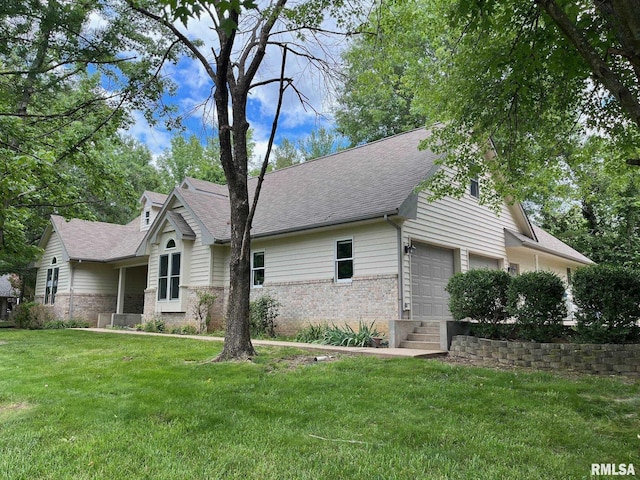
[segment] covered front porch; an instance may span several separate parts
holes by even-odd
[[[116,299],[116,308],[115,312],[106,312],[99,315],[97,327],[102,327],[109,326],[113,327],[124,326],[133,326],[141,322],[144,309],[144,293],[147,283],[148,266],[145,262],[144,264],[126,265],[115,266],[118,271],[118,283]]]

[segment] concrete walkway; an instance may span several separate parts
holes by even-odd
[[[446,355],[448,352],[436,350],[426,350],[399,348],[346,347],[283,341],[251,339],[254,346],[272,346],[297,348],[320,353],[340,353],[354,355],[364,355],[373,356],[381,358],[431,358]],[[104,333],[157,336],[169,337],[186,338],[204,341],[223,342],[225,338],[202,335],[185,335],[145,332],[133,330],[126,330],[95,328],[80,328],[76,330]]]

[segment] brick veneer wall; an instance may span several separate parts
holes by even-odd
[[[76,319],[80,319],[88,322],[93,326],[97,326],[98,316],[101,313],[112,313],[116,311],[116,307],[117,299],[115,295],[97,294],[87,294],[73,293],[73,307],[71,312],[71,316]],[[57,294],[55,298],[55,303],[50,307],[55,317],[59,319],[69,319],[70,294]],[[35,301],[42,304],[45,299],[41,296],[36,296]]]
[[[640,344],[567,344],[499,341],[468,336],[458,335],[453,338],[449,354],[453,357],[457,357],[478,360],[484,363],[520,366],[539,369],[562,370],[570,370],[584,373],[607,374],[618,374],[632,376],[640,376]]]
[[[358,277],[347,283],[337,283],[332,280],[298,282],[266,283],[263,288],[254,288],[251,292],[251,299],[255,300],[265,293],[273,296],[280,304],[279,315],[276,322],[278,332],[284,334],[293,334],[310,324],[333,323],[340,327],[346,323],[357,329],[359,321],[369,324],[375,321],[375,328],[382,333],[388,334],[389,320],[398,318],[398,292],[397,275]]]
[[[187,304],[184,312],[173,312],[155,313],[157,289],[153,288],[145,289],[144,301],[143,321],[149,321],[156,318],[162,318],[168,327],[179,326],[190,324],[197,327],[198,321],[196,317],[194,308],[197,304],[197,291],[207,291],[215,295],[216,299],[211,312],[209,325],[210,329],[220,329],[224,324],[224,315],[226,311],[226,307],[227,289],[220,287],[194,287],[187,289]]]
[[[272,296],[280,303],[279,314],[275,324],[277,332],[283,334],[293,334],[310,324],[334,323],[340,327],[346,323],[357,329],[360,320],[368,324],[375,321],[375,327],[380,333],[388,335],[389,320],[398,318],[398,298],[397,275],[356,277],[351,282],[337,283],[331,280],[300,282],[266,283],[263,288],[252,288],[251,293],[251,301],[267,294]],[[223,327],[227,308],[228,288],[216,287],[194,287],[188,289],[188,298],[185,312],[155,314],[156,288],[150,288],[145,291],[144,311],[143,320],[148,321],[157,317],[164,319],[167,326],[172,326],[197,323],[194,313],[194,307],[197,301],[196,291],[205,289],[217,296],[211,315],[210,329],[219,329]]]

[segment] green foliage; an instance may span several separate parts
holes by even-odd
[[[571,163],[566,170],[566,177],[564,181],[531,198],[538,206],[534,208],[534,215],[546,230],[598,263],[602,263],[632,267],[640,263],[640,175],[637,166],[614,166],[607,157],[613,149],[607,147],[607,143],[591,139],[570,155]]]
[[[280,304],[274,297],[267,293],[250,303],[250,330],[252,336],[262,336],[275,337],[275,330],[276,326],[275,322],[278,316]]]
[[[320,344],[330,345],[352,347],[366,347],[375,346],[374,338],[379,338],[381,335],[374,326],[375,322],[368,325],[360,321],[357,333],[350,325],[346,324],[342,327],[338,327],[334,324],[330,327],[324,329],[323,337]]]
[[[476,331],[483,336],[489,337],[500,336],[501,324],[507,317],[506,307],[507,303],[507,293],[511,280],[509,274],[501,270],[476,269],[463,273],[456,273],[448,282],[446,290],[450,295],[449,304],[449,309],[454,319],[459,320],[469,318],[477,321]]]
[[[311,324],[297,332],[295,339],[296,342],[307,343],[321,343],[324,338],[326,332],[329,328],[327,324],[315,325]]]
[[[564,282],[553,272],[538,271],[536,272],[527,272],[512,279],[508,292],[507,312],[515,319],[519,338],[539,342],[548,342],[560,336],[563,332],[562,323],[567,314],[565,299],[566,292]]]
[[[196,335],[199,333],[197,327],[193,325],[182,325],[184,326],[179,326],[171,328],[170,332],[171,334],[188,335]]]
[[[217,297],[213,293],[203,290],[196,290],[196,302],[193,307],[193,312],[198,322],[197,333],[207,332],[208,327],[211,316],[211,311],[215,303]]]
[[[174,60],[181,49],[173,49],[165,57],[168,41],[162,34],[152,38],[140,34],[148,30],[148,20],[132,15],[126,2],[4,2],[0,12],[0,123],[0,164],[3,174],[0,178],[0,271],[16,271],[35,259],[40,252],[36,245],[51,213],[90,219],[118,214],[118,208],[112,209],[111,202],[127,204],[129,197],[128,178],[120,163],[102,152],[111,144],[117,142],[117,131],[129,122],[126,112],[130,109],[146,110],[150,119],[158,110],[156,103],[168,82],[166,76],[157,75],[155,70],[161,62]],[[90,28],[97,18],[100,25]],[[136,55],[123,54],[134,51]]]
[[[640,319],[640,272],[631,268],[600,265],[595,265],[579,269],[574,275],[572,287],[574,301],[578,308],[576,315],[578,335],[582,341],[597,343],[624,343],[640,341],[640,328],[637,323]]]
[[[335,116],[338,131],[349,139],[352,146],[377,140],[423,126],[427,123],[428,118],[414,107],[415,90],[405,79],[414,70],[424,71],[424,57],[429,55],[429,30],[426,24],[427,12],[419,10],[420,2],[386,2],[373,12],[369,22],[364,28],[366,34],[356,37],[342,55],[345,66],[343,70],[343,80],[339,87]]]
[[[635,55],[611,55],[612,51],[621,51],[619,42],[629,38],[624,28],[607,16],[605,8],[594,8],[591,2],[534,2],[519,0],[496,2],[424,0],[403,2],[386,2],[372,11],[368,22],[363,28],[369,34],[352,44],[344,56],[347,66],[337,114],[339,129],[355,143],[393,133],[395,128],[408,129],[414,120],[432,125],[432,137],[423,145],[443,155],[441,162],[454,169],[453,178],[443,169],[424,185],[437,195],[462,195],[473,176],[486,177],[488,188],[482,190],[483,201],[495,203],[508,196],[523,199],[551,184],[562,185],[575,146],[587,135],[600,135],[607,145],[600,145],[600,152],[607,161],[617,165],[639,157],[639,119],[594,78],[594,72],[544,10],[546,4],[559,4],[584,40],[600,55],[607,67],[632,94],[633,102],[637,108],[640,89],[636,74],[640,62]],[[489,161],[485,158],[489,138],[499,154]],[[638,19],[630,10],[617,17]],[[495,188],[500,195],[489,195]]]
[[[87,328],[90,326],[89,322],[79,319],[73,319],[65,320],[58,319],[54,320],[48,321],[43,325],[43,329],[54,329],[77,328]]]
[[[13,309],[11,316],[11,320],[13,321],[17,328],[34,330],[43,328],[46,324],[55,320],[54,316],[49,307],[33,302],[25,302],[27,303],[22,303]]]
[[[165,333],[166,329],[165,321],[159,318],[155,318],[144,322],[141,324],[136,324],[134,328],[138,331],[142,331],[152,333]]]
[[[178,134],[171,139],[171,147],[158,158],[158,167],[163,184],[162,190],[168,193],[183,181],[186,176],[221,184],[226,184],[223,170],[220,161],[220,149],[217,138],[211,137],[205,147],[195,135],[191,135],[188,139]]]

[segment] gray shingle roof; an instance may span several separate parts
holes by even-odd
[[[538,226],[531,224],[537,240],[532,239],[520,233],[505,229],[507,237],[507,246],[520,246],[527,247],[544,252],[551,253],[576,262],[584,264],[593,264],[594,262],[568,245],[550,234]]]
[[[142,196],[143,197],[147,197],[152,203],[153,204],[161,207],[167,199],[168,195],[159,193],[157,192],[149,191],[145,191]]]
[[[102,222],[97,222],[75,219],[67,221],[62,216],[52,215],[51,219],[54,229],[58,234],[70,259],[101,262],[111,261],[135,256],[137,248],[144,237],[145,233],[140,231],[139,225],[140,219],[135,220],[126,225],[120,225]]]
[[[401,205],[413,191],[420,180],[426,178],[433,168],[436,157],[432,152],[418,150],[419,143],[429,135],[425,129],[418,129],[270,173],[265,178],[253,225],[252,235],[257,236],[343,223],[397,213]],[[250,191],[254,190],[258,179],[250,179]]]

